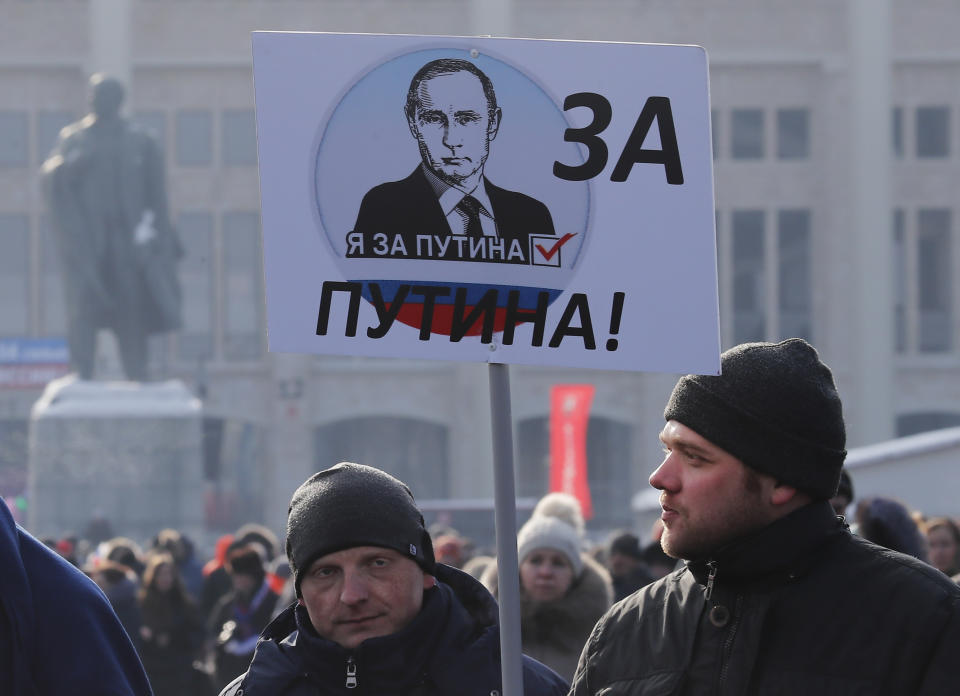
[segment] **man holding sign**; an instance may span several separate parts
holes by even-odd
[[[223,695],[270,696],[331,693],[391,694],[415,696],[464,695],[488,696],[501,691],[500,640],[496,601],[479,582],[459,570],[435,562],[431,539],[410,490],[400,481],[376,468],[344,462],[310,477],[293,495],[288,514],[286,547],[298,599],[264,630],[249,670],[225,689]],[[568,690],[565,682],[549,668],[527,657],[523,662],[524,693],[528,696],[562,696]]]
[[[743,344],[723,353],[721,376],[684,376],[677,384],[665,410],[666,425],[660,435],[666,455],[649,482],[661,492],[664,552],[687,562],[684,567],[614,605],[596,626],[579,661],[572,696],[614,693],[705,694],[931,695],[955,692],[960,676],[956,654],[960,639],[960,590],[945,576],[913,558],[874,545],[852,535],[828,502],[836,492],[845,455],[845,430],[840,400],[830,371],[811,345],[798,338],[778,343]]]

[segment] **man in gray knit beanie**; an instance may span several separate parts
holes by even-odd
[[[648,480],[660,493],[663,551],[686,562],[681,568],[618,602],[598,623],[581,657],[570,696],[606,693],[802,693],[941,694],[956,692],[960,668],[955,656],[960,640],[960,588],[916,559],[879,547],[853,535],[828,501],[836,492],[845,455],[845,432],[841,404],[831,371],[810,344],[798,338],[775,343],[745,343],[722,353],[719,376],[686,375],[679,380],[665,408],[664,459]]]
[[[435,561],[432,542],[411,490],[399,479],[374,467],[346,461],[313,474],[294,492],[288,508],[286,550],[296,589],[297,602],[286,608],[262,633],[248,671],[233,681],[220,696],[304,696],[321,693],[404,694],[486,694],[501,692],[498,611],[494,598],[474,577]],[[557,674],[534,660],[523,658],[524,692],[529,696],[566,696],[567,684]]]

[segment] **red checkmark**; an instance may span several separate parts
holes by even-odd
[[[559,250],[564,244],[576,235],[576,233],[567,233],[553,244],[548,251],[542,245],[538,244],[534,246],[538,249],[546,261],[549,261]]]

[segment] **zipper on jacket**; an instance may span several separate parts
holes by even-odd
[[[721,694],[726,680],[729,669],[733,644],[741,618],[744,595],[738,594],[735,601],[733,619],[728,631],[728,635],[723,647],[721,655],[721,669],[718,684],[717,693]]]
[[[357,666],[352,655],[347,659],[346,672],[346,679],[345,686],[349,689],[355,689],[358,685],[357,670]]]
[[[709,571],[706,588],[705,598],[709,601],[711,598],[714,586],[715,579],[717,572],[717,561],[708,561],[706,565]]]

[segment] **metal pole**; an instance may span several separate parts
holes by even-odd
[[[493,438],[496,540],[499,584],[499,607],[503,696],[522,696],[522,656],[520,626],[520,601],[519,574],[516,541],[517,529],[509,374],[507,365],[491,363],[489,367],[491,417]]]

